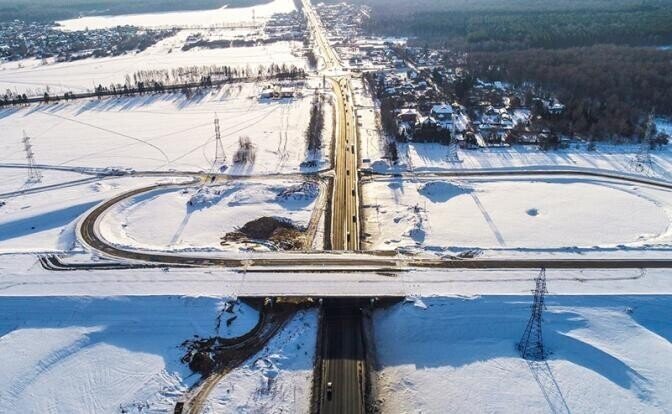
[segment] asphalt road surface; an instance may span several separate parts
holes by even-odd
[[[337,103],[337,135],[334,166],[335,175],[332,199],[331,232],[331,245],[333,250],[346,251],[358,251],[360,248],[358,160],[356,125],[348,78],[339,78],[332,81]]]
[[[364,365],[365,351],[362,330],[362,318],[358,300],[346,299],[326,299],[323,306],[323,317],[322,368],[321,383],[320,387],[319,412],[325,414],[360,414],[365,412],[364,380]],[[331,382],[331,393],[326,389]]]

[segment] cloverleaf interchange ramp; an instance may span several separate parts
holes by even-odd
[[[161,188],[182,188],[194,185],[191,181],[187,184],[159,184],[130,191],[112,198],[93,208],[78,225],[78,236],[84,244],[104,257],[140,266],[151,264],[167,266],[224,267],[235,269],[244,269],[249,272],[258,271],[281,271],[285,268],[295,269],[300,266],[304,271],[323,272],[360,271],[364,268],[368,271],[400,271],[412,269],[513,269],[546,267],[564,269],[587,268],[603,269],[608,268],[663,268],[672,267],[672,259],[625,258],[600,259],[534,258],[459,259],[443,259],[428,257],[409,256],[392,252],[342,252],[336,251],[293,253],[264,253],[242,258],[233,254],[222,253],[215,256],[184,253],[178,254],[125,248],[111,244],[101,236],[98,227],[101,219],[109,209],[129,198]],[[672,191],[672,184],[647,179],[590,170],[578,170],[513,171],[475,171],[461,172],[431,173],[431,176],[470,176],[532,176],[545,175],[607,178],[627,183],[651,185]],[[86,264],[78,264],[78,269],[86,268]]]

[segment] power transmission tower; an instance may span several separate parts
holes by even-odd
[[[450,163],[461,163],[462,161],[459,157],[458,148],[458,144],[455,142],[451,142],[448,147],[447,152],[446,161]]]
[[[653,162],[651,158],[651,148],[655,124],[655,109],[653,109],[648,117],[646,129],[644,137],[641,142],[639,152],[632,161],[632,169],[636,172],[648,175],[653,169]]]
[[[460,163],[463,161],[459,158],[458,149],[458,144],[456,138],[456,128],[454,120],[451,127],[451,135],[450,142],[448,148],[446,160],[450,163]]]
[[[215,158],[213,164],[213,169],[217,168],[219,171],[223,171],[227,169],[226,162],[226,157],[223,146],[221,138],[220,126],[218,117],[215,115],[214,123],[215,127],[215,133],[216,145]]]
[[[542,268],[535,281],[536,285],[534,292],[534,300],[531,309],[531,316],[518,346],[522,358],[527,360],[538,361],[545,360],[546,356],[543,343],[542,331],[543,311],[545,307],[546,281],[546,269]]]
[[[30,137],[26,133],[24,129],[23,133],[23,137],[22,141],[24,145],[24,149],[29,170],[29,175],[28,182],[35,183],[41,182],[42,176],[41,172],[36,168],[34,154],[32,149],[32,145],[30,141]]]

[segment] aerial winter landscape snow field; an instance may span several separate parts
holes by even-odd
[[[91,182],[79,183],[51,190],[22,195],[18,195],[1,199],[6,203],[0,210],[0,253],[29,253],[68,252],[76,248],[76,223],[81,216],[97,204],[122,192],[156,183],[157,178],[111,178],[107,179],[98,179]],[[180,179],[176,180],[166,179],[157,181],[170,182],[185,182],[190,180]]]
[[[672,332],[669,321],[670,296],[551,296],[546,297],[547,309],[544,315],[544,341],[550,355],[547,362],[528,362],[520,358],[516,345],[521,337],[530,314],[530,296],[491,296],[468,298],[434,298],[412,303],[399,304],[373,314],[379,367],[377,386],[383,412],[452,413],[505,412],[564,413],[568,412],[651,413],[668,413],[672,398],[669,385],[672,380]],[[553,283],[548,288],[553,293]]]
[[[632,166],[632,161],[641,147],[635,145],[597,145],[596,151],[588,151],[585,144],[575,147],[553,151],[540,151],[537,147],[519,146],[504,148],[491,148],[475,150],[459,150],[460,162],[454,162],[448,158],[448,146],[428,143],[414,143],[399,146],[400,159],[400,166],[405,169],[421,172],[460,169],[517,168],[537,167],[541,168],[558,167],[577,167],[607,170],[629,173],[636,173]],[[668,147],[650,153],[653,160],[653,169],[648,175],[668,180],[672,179],[672,150]]]
[[[225,6],[219,9],[191,11],[134,14],[113,16],[91,16],[61,21],[57,22],[63,30],[75,30],[96,29],[129,25],[144,27],[183,26],[213,26],[225,24],[234,24],[242,22],[251,22],[262,23],[274,13],[287,13],[296,9],[293,0],[274,0],[268,3],[250,7],[229,8]]]
[[[166,94],[153,94],[136,97],[107,98],[34,106],[18,109],[4,109],[0,111],[0,127],[3,131],[3,140],[0,144],[0,163],[25,163],[22,141],[23,131],[30,135],[38,164],[85,167],[117,166],[141,170],[166,170],[209,171],[215,156],[215,142],[214,117],[219,115],[225,154],[231,167],[226,173],[242,175],[302,172],[300,164],[307,159],[315,159],[306,152],[305,131],[308,124],[313,92],[309,87],[298,88],[296,98],[278,100],[257,98],[264,84],[241,83],[225,85],[220,89],[187,98],[182,93]],[[252,164],[231,165],[241,136],[248,136],[256,149],[256,162]],[[326,139],[324,149],[317,157],[318,168],[324,168],[329,151]],[[331,125],[327,123],[324,136],[330,137]],[[331,116],[328,104],[326,116]]]
[[[371,235],[370,246],[375,249],[416,249],[440,252],[450,248],[463,250],[476,249],[546,251],[581,248],[594,249],[622,246],[669,246],[671,242],[672,199],[669,191],[646,186],[634,186],[613,181],[579,178],[554,178],[541,176],[530,178],[475,178],[445,179],[427,177],[405,182],[397,178],[373,181],[364,185],[365,204],[369,213],[365,227]],[[608,223],[619,223],[613,227]]]
[[[258,311],[242,303],[234,305],[235,321],[217,331],[216,319],[228,299],[156,296],[150,297],[78,298],[65,297],[45,298],[5,297],[0,302],[0,352],[5,356],[0,374],[0,413],[36,413],[57,412],[80,413],[118,413],[171,412],[176,402],[197,379],[180,360],[184,353],[180,343],[197,335],[206,337],[218,334],[224,337],[240,336],[250,330],[258,321]]]
[[[196,187],[183,189],[161,189],[134,197],[116,205],[101,221],[101,235],[108,241],[117,245],[135,248],[166,251],[195,250],[222,250],[221,239],[224,235],[263,215],[279,217],[290,221],[300,228],[307,228],[319,189],[319,183],[305,183],[294,180],[276,180],[269,182],[242,181],[238,180],[200,190]]]
[[[243,69],[247,68],[255,72],[260,66],[267,67],[272,63],[291,65],[301,68],[305,67],[305,59],[296,53],[300,45],[295,42],[278,42],[262,46],[216,49],[191,49],[187,51],[181,51],[187,32],[181,32],[176,35],[162,41],[142,52],[135,54],[112,57],[93,58],[70,62],[45,64],[38,60],[0,63],[0,91],[9,90],[13,92],[40,95],[47,91],[51,93],[78,92],[93,90],[99,85],[107,87],[111,84],[124,84],[127,76],[133,77],[134,73],[141,71],[164,70],[215,65]]]

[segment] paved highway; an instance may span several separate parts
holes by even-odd
[[[302,0],[304,14],[306,15],[309,25],[314,37],[315,42],[320,49],[322,57],[325,65],[324,70],[327,71],[339,69],[340,65],[340,60],[329,42],[321,20],[312,6],[310,0]]]
[[[330,225],[331,249],[341,251],[358,251],[360,247],[359,186],[358,179],[358,144],[356,119],[351,88],[348,74],[342,72],[339,57],[329,43],[326,32],[323,25],[309,0],[302,0],[305,14],[324,63],[323,73],[326,76],[341,72],[340,76],[329,77],[336,100],[336,111],[337,115],[336,130],[336,139],[334,153],[334,170],[335,176],[331,204],[331,220]]]
[[[362,317],[358,299],[325,299],[324,306],[322,341],[322,348],[320,352],[322,356],[321,377],[319,404],[319,412],[325,414],[363,414],[365,410],[364,379],[364,365],[365,351],[362,330]],[[328,383],[332,383],[331,392],[328,392]]]
[[[353,116],[354,112],[348,79],[344,77],[332,80],[333,88],[336,96],[338,117],[337,128],[337,138],[335,144],[335,160],[334,164],[335,174],[332,199],[331,232],[331,246],[333,250],[359,251],[360,247],[360,234],[358,160],[356,122]]]

